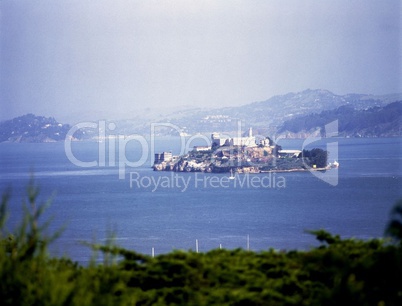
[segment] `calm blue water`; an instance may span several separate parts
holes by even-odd
[[[52,246],[51,250],[54,255],[66,254],[81,262],[88,261],[92,252],[79,241],[103,242],[110,232],[115,232],[118,245],[150,255],[153,246],[156,254],[168,252],[174,249],[195,249],[195,240],[198,239],[200,252],[221,246],[228,248],[246,247],[246,236],[250,236],[250,249],[257,250],[273,248],[280,249],[306,249],[317,244],[313,236],[304,231],[322,228],[345,237],[369,238],[382,236],[392,205],[402,196],[401,139],[387,139],[331,139],[338,142],[339,161],[338,184],[333,186],[308,173],[279,173],[274,175],[262,174],[250,176],[248,182],[241,177],[229,182],[226,175],[158,172],[153,172],[150,167],[150,153],[147,163],[140,167],[126,168],[125,179],[119,179],[118,155],[106,153],[106,165],[101,167],[81,168],[71,163],[66,156],[63,143],[23,144],[0,144],[0,189],[12,188],[10,227],[14,227],[21,215],[21,203],[31,171],[35,174],[35,179],[41,190],[41,201],[54,195],[53,203],[46,215],[54,217],[52,229],[67,225],[63,235]],[[78,160],[90,162],[98,159],[98,143],[73,143],[73,153]],[[180,140],[173,138],[156,141],[156,151],[171,150],[177,155],[180,151]],[[126,160],[138,161],[142,153],[137,142],[128,145],[125,151]],[[281,144],[284,148],[293,149],[301,148],[303,140],[282,140]],[[158,180],[165,185],[155,188],[152,182]],[[313,144],[325,149],[325,140]],[[130,185],[130,171],[134,182]],[[112,167],[113,156],[116,164]],[[188,182],[187,188],[182,184]]]

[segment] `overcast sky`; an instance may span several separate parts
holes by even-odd
[[[0,121],[30,112],[40,115],[52,116],[61,121],[79,113],[107,117],[129,117],[139,109],[172,107],[186,105],[215,107],[245,104],[268,99],[272,96],[312,88],[327,89],[337,94],[356,93],[381,94],[402,92],[402,17],[402,6],[399,0],[377,1],[360,0],[322,1],[295,0],[227,1],[220,0],[202,1],[148,1],[26,0],[0,0],[1,35],[0,72]]]

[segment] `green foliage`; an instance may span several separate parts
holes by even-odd
[[[47,223],[40,220],[47,203],[36,206],[38,189],[32,185],[28,190],[30,209],[26,209],[23,221],[15,233],[9,233],[5,230],[8,196],[3,196],[0,208],[0,300],[3,305],[342,305],[402,305],[402,248],[398,245],[390,244],[378,239],[364,241],[352,239],[342,239],[323,230],[310,232],[323,244],[319,247],[306,251],[279,252],[273,249],[257,253],[240,249],[232,250],[213,250],[206,253],[175,251],[154,258],[115,246],[112,239],[105,245],[89,245],[95,250],[104,253],[104,263],[92,262],[85,268],[66,258],[51,258],[46,251],[47,245],[56,237],[44,235]]]
[[[315,148],[311,150],[303,150],[302,155],[303,159],[307,165],[311,166],[315,165],[319,168],[323,168],[327,166],[328,155],[328,151],[319,148]]]
[[[395,204],[395,205],[391,212],[391,219],[387,226],[386,231],[386,235],[387,235],[393,238],[397,241],[402,244],[402,199]]]

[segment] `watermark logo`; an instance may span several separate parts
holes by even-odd
[[[239,119],[235,138],[221,134],[219,138],[210,137],[200,134],[185,137],[181,135],[182,129],[177,125],[170,123],[151,123],[149,137],[140,134],[122,135],[116,133],[116,124],[102,120],[97,122],[85,122],[74,125],[67,134],[64,145],[66,155],[70,162],[76,166],[85,168],[102,167],[118,167],[118,179],[127,179],[127,168],[136,168],[144,166],[152,167],[156,149],[156,136],[161,130],[173,132],[180,135],[180,149],[178,153],[181,157],[194,148],[190,146],[195,141],[204,143],[205,147],[215,150],[215,154],[211,154],[207,162],[214,163],[217,155],[221,154],[221,159],[226,158],[227,167],[232,168],[241,167],[245,164],[250,168],[257,168],[262,165],[253,161],[253,157],[248,155],[246,142],[258,139],[253,137],[250,129],[249,136],[245,136],[242,130],[242,123]],[[96,135],[95,139],[98,143],[98,156],[92,160],[86,161],[80,160],[73,152],[72,145],[75,132],[80,131],[90,130]],[[172,175],[169,182],[164,177],[140,177],[138,172],[129,172],[130,187],[137,185],[142,187],[147,186],[157,188],[174,185],[180,188],[179,184],[186,190],[191,182],[184,182],[182,177]],[[273,182],[274,178],[258,175],[250,175],[246,173],[236,177],[234,183],[240,186],[268,188],[267,186]],[[306,164],[303,158],[304,166],[317,178],[333,186],[338,185],[338,170],[335,166],[329,171],[317,171]],[[227,185],[226,177],[195,176],[192,180],[196,189],[202,185],[211,187],[218,186],[223,188]],[[338,120],[325,125],[325,138],[338,137]],[[338,159],[338,141],[326,143],[326,150],[334,161]],[[302,144],[302,151],[314,143],[322,140],[322,137],[308,137]],[[137,153],[134,160],[127,157],[128,145],[135,142]],[[275,170],[278,153],[273,153],[271,161]],[[214,142],[223,140],[227,142],[223,148],[221,144],[214,148]],[[279,136],[272,139],[274,144],[278,143],[284,136]]]
[[[171,123],[152,123],[150,127],[150,134],[148,138],[141,134],[122,135],[113,133],[116,128],[116,123],[108,123],[104,120],[97,122],[84,122],[74,125],[67,133],[64,144],[65,153],[70,162],[75,165],[82,168],[105,167],[114,167],[118,166],[119,179],[126,179],[126,167],[135,168],[144,166],[150,161],[149,167],[153,166],[152,158],[155,154],[155,146],[157,130],[162,128],[174,131],[178,134],[181,132],[181,128]],[[75,156],[72,147],[75,133],[80,130],[89,130],[96,131],[95,139],[98,143],[98,154],[97,158],[91,161],[84,161]],[[196,139],[204,141],[207,146],[211,146],[211,142],[209,138],[201,134],[192,136],[188,140],[185,136],[180,136],[180,150],[179,155],[182,155],[191,150],[191,145]],[[136,160],[129,160],[126,155],[128,143],[135,142],[139,144],[141,156]]]
[[[305,165],[306,167],[310,168],[310,172],[316,177],[332,186],[337,186],[339,177],[338,172],[338,167],[331,168],[331,171],[316,171]],[[326,138],[337,137],[338,135],[338,120],[337,120],[325,125],[324,131],[323,131]],[[337,140],[332,142],[327,142],[326,146],[326,150],[331,157],[331,160],[337,161],[339,159],[338,152],[338,144]],[[311,136],[311,137],[306,138],[302,145],[302,150],[304,150],[311,144],[322,140],[322,137],[315,137]]]
[[[247,173],[243,175],[238,175],[231,179],[230,177],[223,175],[215,175],[199,173],[199,172],[186,174],[174,172],[170,172],[170,174],[165,174],[158,176],[154,176],[144,175],[140,172],[129,172],[129,184],[131,189],[138,190],[149,190],[152,192],[163,189],[175,189],[184,192],[189,189],[203,189],[228,188],[253,189],[251,188],[277,189],[286,188],[286,180],[284,176],[278,175],[275,173],[269,173],[261,175],[251,175]]]
[[[93,122],[85,122],[74,125],[67,134],[64,145],[66,155],[70,162],[79,167],[85,168],[98,166],[103,167],[107,166],[112,167],[118,165],[119,173],[119,179],[125,179],[125,172],[126,166],[133,167],[133,168],[143,166],[147,161],[149,150],[148,142],[144,136],[138,134],[126,135],[112,135],[115,137],[110,137],[111,132],[115,130],[116,126],[113,122],[106,125],[106,121],[101,120],[97,123]],[[89,161],[83,161],[78,159],[74,154],[72,148],[72,142],[74,138],[74,133],[81,129],[97,129],[98,152],[98,156],[97,160]],[[126,153],[126,146],[133,141],[140,143],[141,155],[139,159],[135,161],[128,160]],[[118,142],[118,153],[116,153],[116,142]],[[108,151],[106,148],[106,141],[108,144]],[[108,157],[106,160],[106,152],[108,152]]]

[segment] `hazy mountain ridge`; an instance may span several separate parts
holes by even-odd
[[[62,141],[65,140],[67,134],[71,127],[69,124],[64,124],[57,122],[54,118],[50,117],[36,116],[32,114],[29,114],[5,121],[0,122],[0,142],[33,142],[33,143]],[[77,131],[74,136],[78,139],[84,139],[84,131]]]
[[[391,122],[384,122],[379,119],[388,109],[381,111],[363,112],[371,108],[381,108],[395,101],[402,101],[402,94],[393,94],[379,96],[360,94],[337,95],[327,90],[313,90],[309,89],[301,92],[275,96],[265,101],[255,102],[241,106],[218,108],[214,109],[198,107],[169,108],[165,107],[158,110],[145,109],[139,110],[128,119],[120,120],[106,120],[105,125],[106,131],[101,131],[100,121],[90,121],[98,125],[96,129],[87,128],[80,130],[73,135],[77,139],[97,139],[108,136],[129,135],[135,134],[150,135],[152,123],[156,135],[193,135],[198,133],[209,134],[214,131],[231,134],[236,133],[240,124],[243,132],[252,127],[256,134],[268,136],[276,135],[280,132],[288,137],[306,137],[324,125],[342,117],[341,124],[355,119],[342,115],[343,107],[348,107],[348,112],[360,118],[362,116],[367,119],[358,119],[366,122],[364,126],[345,129],[344,135],[372,137],[377,136],[401,135],[399,126],[400,120],[395,119]],[[30,114],[0,123],[0,142],[8,141],[15,142],[42,142],[63,140],[71,126],[67,124],[60,124],[53,118],[37,117]],[[303,127],[302,120],[310,120],[309,124]],[[109,123],[114,123],[114,129],[109,129]]]
[[[277,132],[288,137],[300,137],[304,135],[312,134],[319,129],[322,136],[325,136],[324,126],[329,123],[338,120],[338,132],[339,136],[360,137],[383,137],[402,136],[402,130],[401,126],[402,118],[402,101],[394,102],[382,107],[374,107],[366,109],[355,109],[349,105],[345,105],[333,110],[329,110],[298,117],[285,122]]]
[[[302,92],[275,96],[265,101],[251,103],[243,106],[219,108],[219,109],[190,112],[184,117],[172,119],[170,122],[175,124],[190,134],[201,132],[202,133],[214,131],[229,132],[237,131],[238,126],[238,122],[242,122],[243,129],[251,126],[257,131],[261,133],[271,135],[277,132],[285,121],[301,116],[328,110],[332,110],[344,105],[348,105],[355,109],[360,110],[367,109],[371,107],[381,107],[398,100],[402,100],[402,94],[395,94],[379,96],[360,94],[337,95],[327,90],[311,90],[309,89]]]

